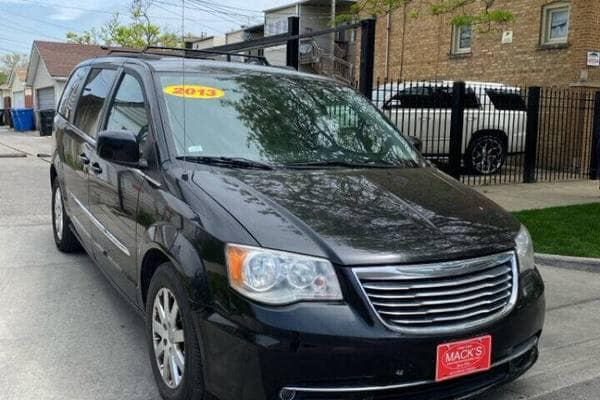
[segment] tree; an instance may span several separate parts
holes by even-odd
[[[94,45],[98,44],[98,34],[95,28],[91,29],[83,32],[84,33],[79,34],[75,32],[69,32],[66,34],[66,38],[69,43],[73,43],[90,45]]]
[[[410,16],[415,18],[425,13],[438,16],[441,15],[451,15],[450,24],[459,26],[464,25],[478,26],[485,30],[490,28],[495,24],[504,24],[514,21],[514,16],[510,11],[499,9],[495,7],[497,0],[434,0],[426,1],[404,0],[361,0],[352,5],[349,12],[338,16],[338,22],[342,22],[352,20],[359,16],[369,15],[372,16],[379,16],[388,14],[400,9],[405,9],[411,6]]]
[[[106,46],[119,46],[131,48],[143,48],[147,46],[157,46],[176,47],[182,43],[175,33],[162,30],[158,25],[152,23],[148,12],[151,2],[140,0],[133,0],[130,6],[129,12],[130,24],[122,24],[119,13],[114,13],[108,21],[100,28],[99,32],[94,28],[79,34],[72,32],[67,33],[67,40],[72,43],[93,44],[97,44],[100,38]]]
[[[24,67],[28,65],[28,57],[26,54],[15,52],[11,52],[13,53],[8,53],[0,56],[0,70],[3,70],[5,72],[10,71],[14,66],[20,67]]]
[[[0,85],[6,83],[10,74],[11,70],[15,67],[26,67],[28,64],[28,57],[26,54],[15,52],[9,53],[0,56]]]

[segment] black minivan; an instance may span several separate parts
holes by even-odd
[[[206,53],[146,52],[136,54],[118,53],[84,62],[74,70],[63,93],[55,123],[56,148],[50,170],[54,236],[58,249],[69,253],[82,246],[123,296],[145,315],[150,361],[159,391],[164,399],[277,400],[308,399],[465,399],[520,376],[535,363],[544,320],[544,284],[534,264],[532,241],[526,229],[491,201],[432,167],[370,102],[350,88],[329,79],[261,65],[213,60]]]

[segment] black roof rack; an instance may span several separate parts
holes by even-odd
[[[122,54],[125,56],[139,57],[140,56],[154,57],[159,56],[171,56],[187,58],[206,59],[214,59],[215,56],[224,56],[226,61],[231,62],[233,57],[243,57],[245,63],[264,65],[268,66],[269,64],[265,57],[261,56],[235,53],[229,52],[172,47],[148,46],[143,49],[137,49],[113,47],[103,46],[102,48],[108,51],[108,55],[117,55]]]

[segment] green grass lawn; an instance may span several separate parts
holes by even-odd
[[[569,256],[600,258],[600,202],[592,204],[522,211],[514,214],[529,230],[532,235],[536,252]]]

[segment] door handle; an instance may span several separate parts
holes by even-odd
[[[82,164],[87,165],[90,163],[90,160],[85,153],[81,153],[79,156],[79,160]]]
[[[96,174],[100,174],[102,173],[102,169],[98,163],[96,162],[95,162],[91,164],[91,168],[94,173]]]

